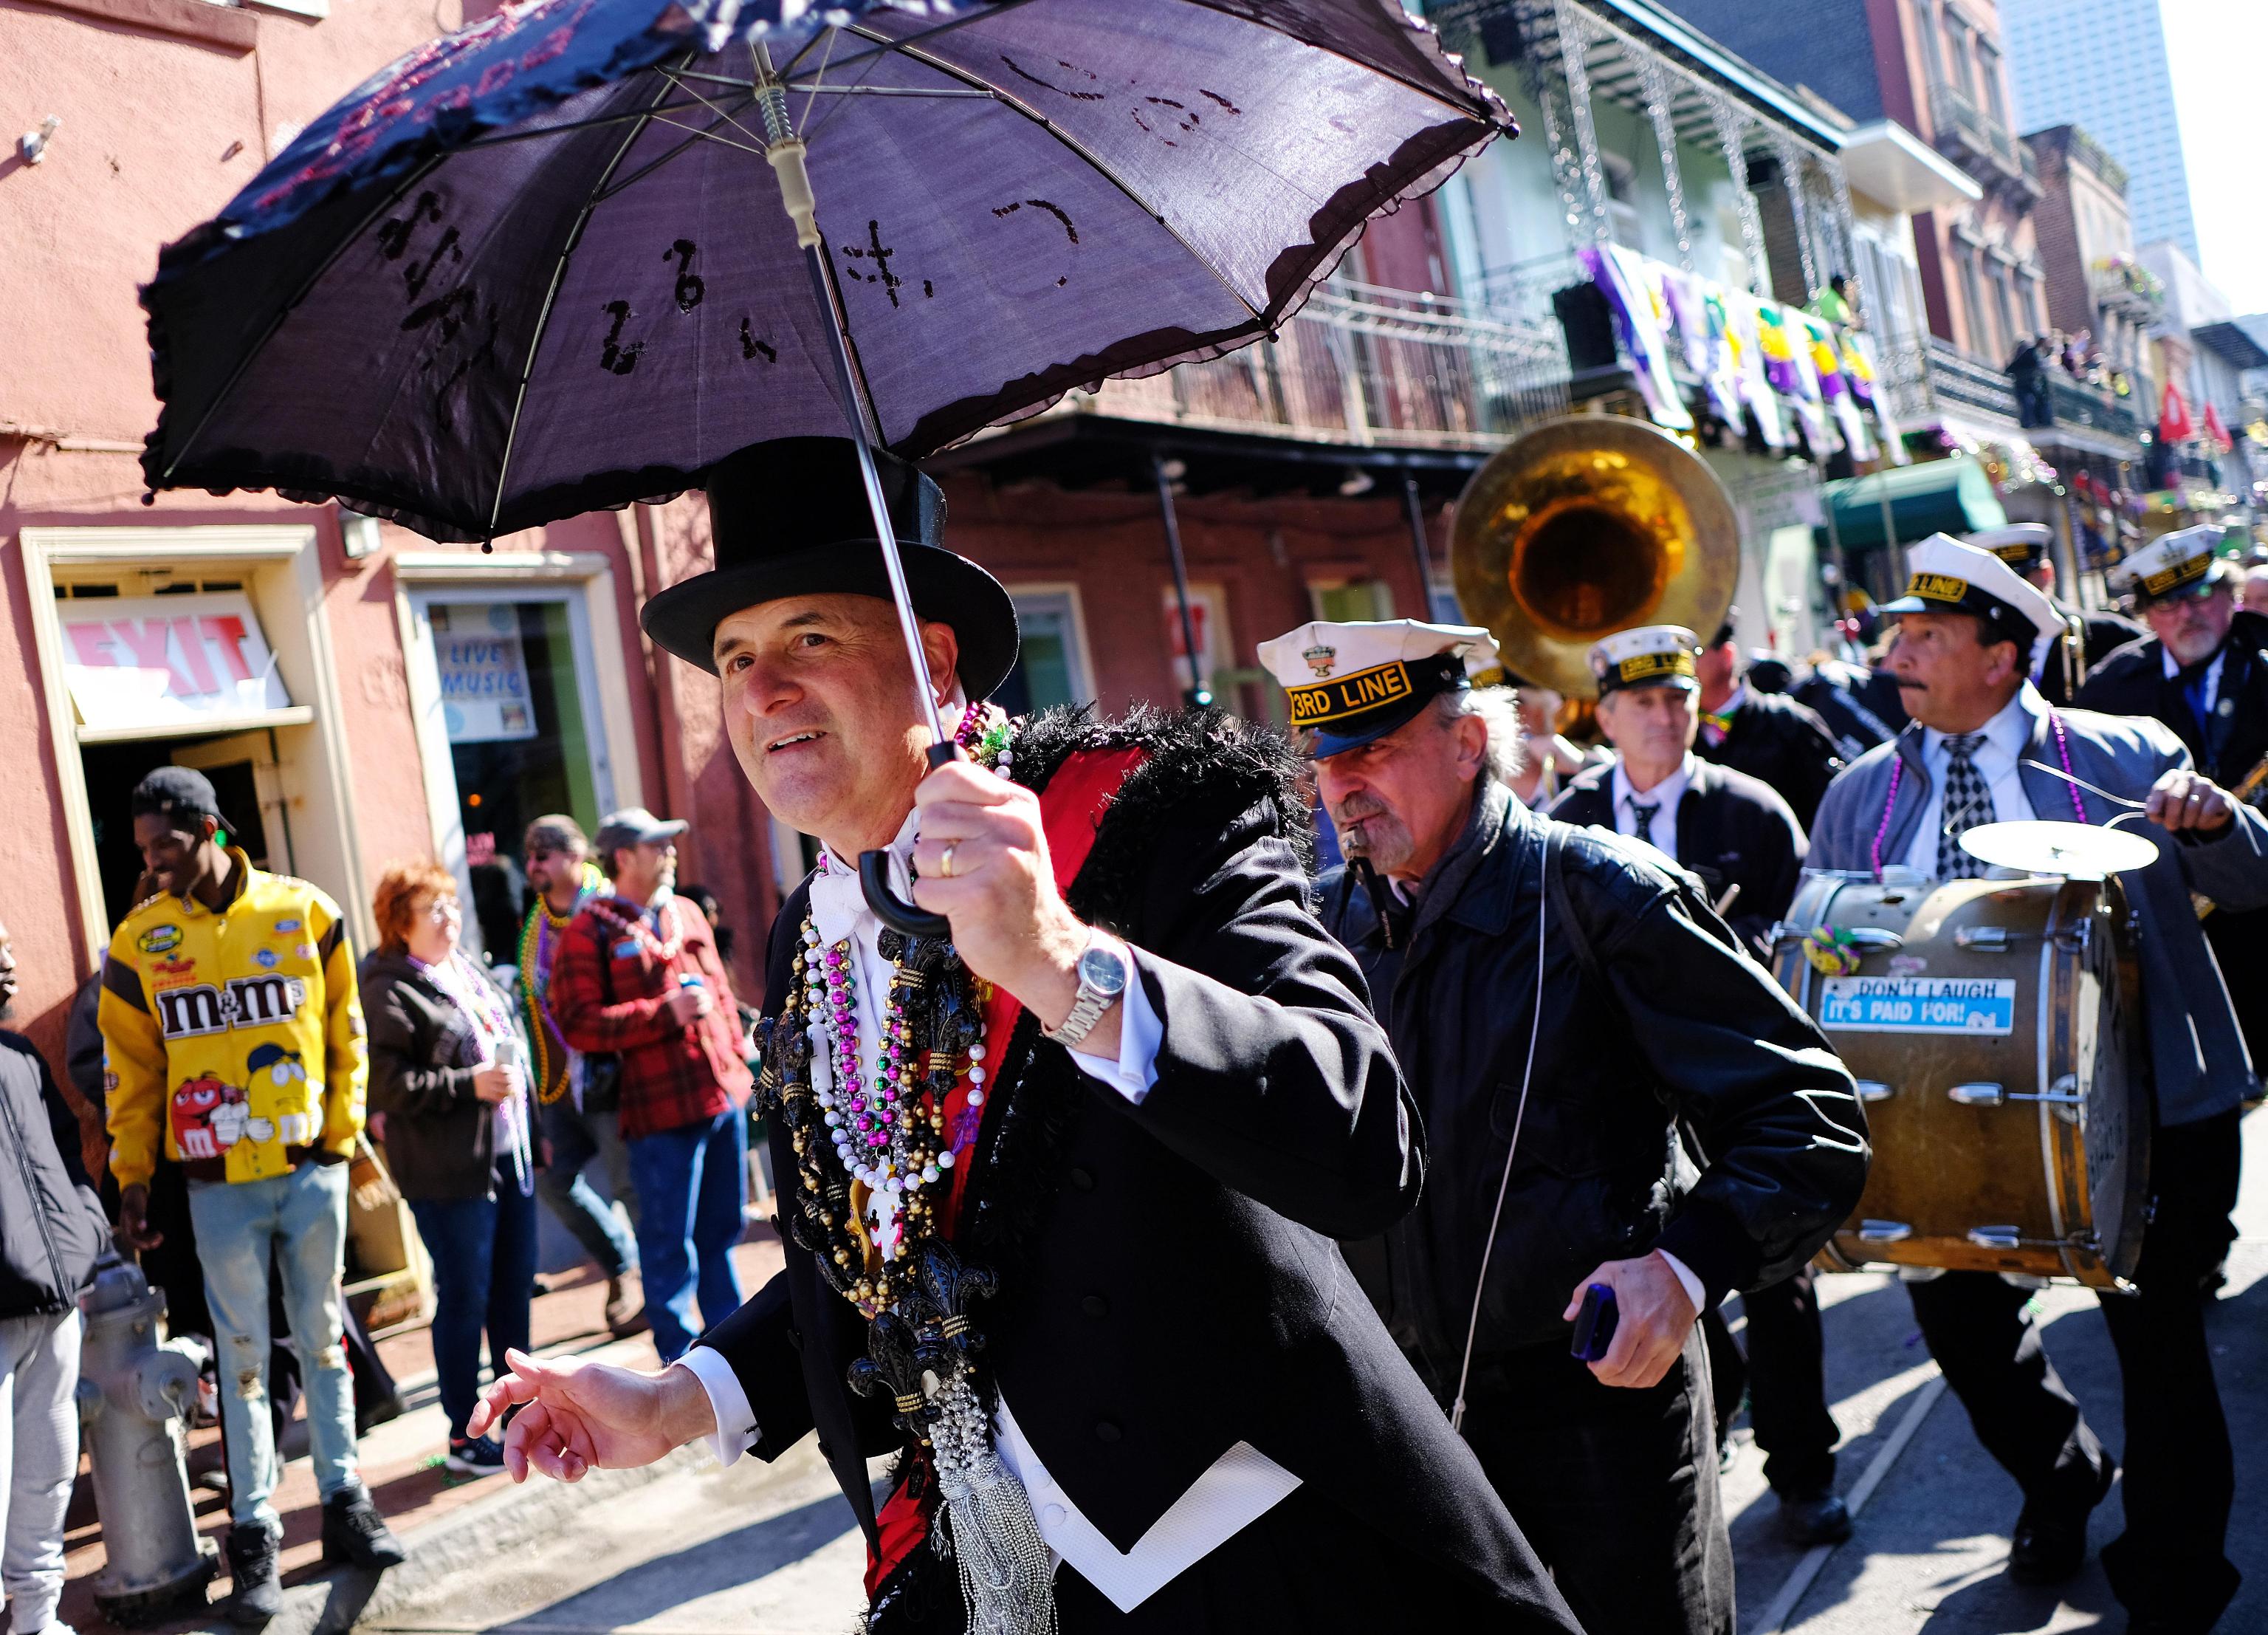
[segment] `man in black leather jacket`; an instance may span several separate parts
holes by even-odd
[[[1397,1340],[1445,1404],[1460,1405],[1464,1434],[1590,1635],[1722,1635],[1734,1628],[1731,1564],[1717,1481],[1705,1356],[1692,1325],[1705,1305],[1800,1266],[1856,1203],[1867,1167],[1864,1122],[1850,1078],[1812,1025],[1736,945],[1690,878],[1624,840],[1527,814],[1500,781],[1517,749],[1490,728],[1499,710],[1463,685],[1463,667],[1405,662],[1389,687],[1370,686],[1366,650],[1388,626],[1309,626],[1261,648],[1311,735],[1320,791],[1353,865],[1322,880],[1324,920],[1359,960],[1425,1120],[1434,1162],[1417,1212],[1348,1256]],[[1614,1288],[1621,1321],[1605,1357],[1588,1365],[1570,1356],[1571,1321],[1588,1284]],[[1698,1175],[1679,1162],[1675,1123],[1683,1120],[1717,1160]],[[1447,657],[1471,633],[1433,626]],[[1319,683],[1303,672],[1327,652],[1333,674]]]

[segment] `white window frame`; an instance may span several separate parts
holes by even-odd
[[[1071,581],[1032,581],[1011,583],[1005,586],[1020,615],[1027,603],[1059,605],[1068,612],[1069,639],[1067,654],[1076,701],[1093,702],[1098,697],[1090,657],[1090,649],[1080,586]]]
[[[610,560],[602,554],[501,550],[488,554],[433,550],[395,554],[395,607],[435,854],[457,880],[461,901],[473,902],[466,837],[431,638],[429,610],[433,605],[485,600],[550,602],[567,607],[593,782],[601,812],[644,803],[635,733],[629,705],[628,672]],[[468,914],[464,932],[469,945],[479,946],[478,923]]]

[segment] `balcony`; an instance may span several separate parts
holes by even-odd
[[[1973,358],[1934,335],[1927,340],[1924,352],[1925,378],[1929,396],[1940,408],[1950,406],[2014,422],[2018,420],[2016,393],[2007,373]]]
[[[1072,393],[1063,409],[1215,431],[1265,432],[1322,443],[1410,447],[1493,449],[1510,432],[1566,407],[1568,369],[1557,330],[1515,324],[1456,299],[1335,281],[1322,287],[1275,340],[1143,379],[1108,381],[1096,393]]]
[[[2131,263],[2105,265],[2098,263],[2089,273],[2088,286],[2090,299],[2100,310],[2146,328],[2157,322],[2162,314],[2164,303],[2162,285],[2154,277]]]
[[[2069,443],[2095,453],[2132,458],[2139,452],[2137,439],[2143,424],[2129,402],[2107,390],[2077,379],[2051,364],[2012,380],[2022,426],[2056,434],[2040,441]]]
[[[2005,124],[1987,113],[1963,89],[1941,81],[1930,88],[1930,114],[1938,149],[1989,188],[2009,187],[2026,193],[2035,201],[2043,195],[2035,158],[2028,145],[2019,141]]]

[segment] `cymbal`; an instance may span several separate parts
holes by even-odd
[[[2091,878],[2142,868],[2157,860],[2157,848],[2145,837],[2124,831],[2068,821],[2014,821],[1976,826],[1961,836],[1959,844],[1971,855],[1986,863],[2041,875]]]

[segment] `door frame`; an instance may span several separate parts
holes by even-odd
[[[249,762],[266,844],[269,873],[295,875],[293,843],[287,801],[281,783],[279,758],[272,731],[262,729],[177,747],[170,754],[173,764],[205,770],[241,762]]]
[[[401,552],[394,556],[395,604],[435,855],[457,880],[461,902],[474,902],[459,798],[427,612],[433,604],[481,600],[556,603],[566,606],[593,785],[603,811],[643,804],[642,781],[629,703],[628,674],[611,565],[602,554],[500,550],[483,555],[457,552]],[[477,948],[480,939],[476,918],[467,915],[468,944]]]
[[[307,878],[335,899],[357,946],[372,946],[372,917],[362,882],[359,824],[315,525],[26,526],[18,536],[60,806],[88,968],[108,946],[110,932],[80,747],[85,739],[64,678],[65,657],[55,582],[157,569],[202,576],[234,571],[243,578],[296,710],[274,724],[293,750],[279,774],[286,798],[301,807],[306,821],[297,827],[295,857]],[[172,725],[149,737],[187,736]]]

